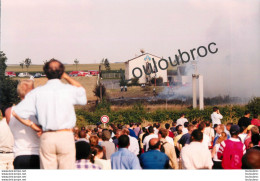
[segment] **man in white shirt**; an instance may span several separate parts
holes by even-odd
[[[191,137],[192,142],[188,145],[182,148],[181,152],[182,164],[184,169],[211,169],[213,165],[211,154],[208,148],[205,147],[202,142],[203,138],[203,133],[199,130],[197,129],[192,132]]]
[[[213,113],[211,115],[212,122],[212,126],[213,128],[216,123],[218,125],[221,124],[221,119],[223,119],[223,117],[220,113],[218,107],[213,107]]]
[[[139,147],[138,140],[136,138],[129,135],[130,133],[129,129],[125,128],[122,130],[122,132],[123,134],[128,136],[129,138],[130,144],[128,148],[129,151],[133,153],[137,156],[139,153]]]
[[[150,150],[149,149],[149,143],[150,139],[154,138],[158,138],[158,135],[154,134],[154,130],[152,126],[149,126],[148,129],[149,135],[145,137],[143,141],[144,149],[146,151]]]
[[[185,114],[183,113],[182,113],[180,118],[177,120],[177,124],[175,125],[179,126],[177,125],[182,125],[184,128],[184,123],[189,121],[185,118]]]
[[[31,116],[37,116],[39,124],[42,126],[43,133],[40,138],[40,156],[41,168],[46,169],[75,169],[75,147],[74,138],[72,130],[76,122],[76,117],[74,107],[75,104],[84,105],[87,103],[86,92],[80,83],[71,78],[64,72],[65,68],[63,64],[57,60],[53,59],[44,65],[44,71],[48,80],[46,84],[38,87],[27,94],[24,100],[17,105],[14,110],[18,116],[24,119],[27,119]],[[63,77],[69,84],[65,84],[60,81]]]

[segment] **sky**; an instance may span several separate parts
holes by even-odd
[[[108,58],[112,62],[124,62],[141,54],[140,49],[161,57],[174,57],[178,50],[185,51],[202,46],[207,47],[208,43],[215,42],[219,51],[215,54],[209,54],[205,57],[198,59],[198,66],[200,73],[208,76],[204,78],[206,84],[212,85],[210,89],[205,92],[209,95],[215,94],[216,90],[221,93],[232,93],[239,96],[246,90],[250,96],[260,94],[259,71],[260,63],[260,0],[254,0],[53,0],[49,1],[43,0],[2,0],[1,33],[1,48],[6,54],[8,58],[7,64],[16,64],[28,57],[31,58],[33,64],[42,64],[44,60],[56,58],[65,63],[72,63],[77,58],[81,64],[98,63],[104,58]]]

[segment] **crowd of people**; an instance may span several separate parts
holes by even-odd
[[[223,117],[217,107],[213,108],[211,119],[204,121],[192,121],[185,118],[185,114],[181,114],[179,119],[170,123],[162,124],[158,123],[143,125],[129,120],[130,124],[110,124],[103,128],[101,123],[97,123],[96,127],[75,127],[76,119],[74,104],[85,105],[87,101],[85,90],[82,85],[64,73],[64,65],[57,60],[53,59],[45,64],[44,71],[48,79],[46,84],[34,89],[33,80],[23,80],[18,84],[17,91],[21,99],[21,103],[11,107],[1,106],[2,119],[0,123],[0,169],[91,169],[95,170],[128,169],[247,169],[260,169],[260,138],[259,133],[260,121],[257,114],[252,115],[254,119],[250,119],[250,112],[246,111],[244,116],[236,124],[230,123],[222,124]],[[61,79],[67,80],[68,84],[61,83]]]

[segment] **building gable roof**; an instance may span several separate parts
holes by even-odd
[[[155,55],[149,53],[145,53],[136,57],[126,61],[125,63],[129,63],[128,62],[138,58],[142,56],[149,55],[156,57],[161,59],[163,57],[159,57]]]

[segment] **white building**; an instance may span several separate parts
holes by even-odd
[[[157,78],[161,77],[163,78],[163,82],[167,82],[167,68],[172,65],[170,65],[166,60],[161,60],[162,58],[151,54],[149,53],[145,53],[141,55],[129,60],[125,62],[125,79],[128,80],[134,78],[139,78],[139,83],[146,83],[151,79],[155,77]],[[153,71],[151,74],[151,70]]]

